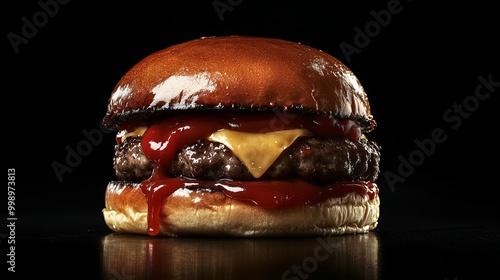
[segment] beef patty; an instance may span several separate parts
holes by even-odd
[[[273,164],[259,180],[269,180],[300,179],[319,185],[329,184],[341,181],[375,181],[379,173],[380,147],[374,142],[363,139],[358,142],[354,142],[344,139],[323,139],[307,136],[299,138],[279,156]],[[237,180],[256,180],[241,161],[236,157],[232,151],[223,144],[206,140],[201,140],[183,148],[178,153],[169,170],[164,171],[171,177],[179,176],[204,180],[230,179]],[[153,163],[142,152],[140,137],[127,137],[123,143],[115,146],[114,169],[119,180],[139,182],[150,177],[153,169]]]

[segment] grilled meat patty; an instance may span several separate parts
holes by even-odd
[[[273,180],[300,179],[320,185],[329,184],[341,181],[375,181],[379,173],[380,147],[374,142],[363,139],[358,142],[353,142],[343,139],[322,139],[308,136],[304,136],[297,139],[291,146],[287,148],[259,180]],[[231,150],[221,143],[205,140],[201,140],[183,148],[178,153],[169,170],[164,171],[170,176],[175,177],[180,176],[202,180],[230,179],[237,180],[256,180],[241,161],[237,158]],[[115,147],[114,167],[117,177],[121,180],[139,182],[150,177],[153,169],[153,164],[142,152],[140,137],[128,137],[124,142]]]

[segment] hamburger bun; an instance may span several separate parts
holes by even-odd
[[[221,192],[192,191],[188,189],[180,189],[164,200],[160,214],[160,235],[173,236],[245,236],[249,237],[288,236],[320,236],[365,233],[370,231],[377,227],[379,215],[379,198],[377,194],[372,199],[367,195],[360,195],[356,193],[351,193],[339,198],[330,198],[323,202],[306,206],[269,209],[258,207],[229,198]],[[110,182],[107,187],[106,196],[106,207],[103,211],[106,223],[114,232],[148,234],[148,205],[145,197],[138,184],[119,182]]]
[[[337,59],[326,53],[302,44],[279,39],[241,36],[225,36],[223,37],[206,37],[171,46],[149,55],[132,67],[119,81],[113,91],[104,120],[105,126],[117,128],[122,124],[136,118],[145,121],[152,120],[153,116],[187,110],[206,110],[261,111],[286,110],[290,112],[307,112],[331,115],[341,118],[357,119],[367,129],[371,129],[375,126],[367,96],[360,82],[351,70]]]

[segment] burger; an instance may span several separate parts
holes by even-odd
[[[200,38],[167,47],[145,57],[127,71],[112,90],[102,125],[116,131],[113,167],[117,178],[107,184],[103,214],[105,222],[113,232],[167,236],[319,236],[365,233],[377,228],[379,213],[379,190],[375,182],[379,173],[380,147],[365,136],[376,127],[364,88],[351,70],[337,59],[318,49],[282,39],[245,36],[216,36]]]

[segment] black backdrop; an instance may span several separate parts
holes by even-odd
[[[448,4],[406,0],[364,1],[254,1],[248,0],[166,1],[154,0],[101,2],[41,0],[37,1],[11,1],[3,5],[3,107],[4,120],[2,128],[5,168],[15,168],[17,233],[51,230],[66,231],[106,231],[101,214],[106,183],[114,177],[112,166],[114,135],[100,126],[111,91],[118,80],[131,66],[152,52],[171,45],[204,36],[241,35],[273,37],[295,41],[320,49],[338,58],[352,69],[361,81],[371,101],[372,112],[379,126],[367,136],[382,146],[381,172],[378,182],[381,192],[380,228],[482,225],[498,224],[498,152],[496,135],[496,113],[500,88],[498,28],[495,9],[490,4],[459,2]],[[67,167],[67,172],[56,174],[54,165]],[[83,156],[68,155],[79,149]]]

